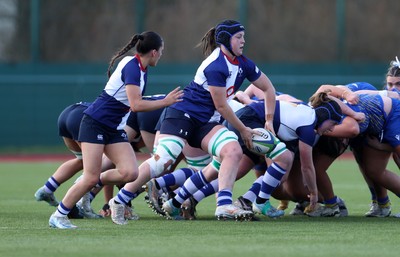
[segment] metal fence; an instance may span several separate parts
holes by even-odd
[[[193,50],[194,45],[208,28],[224,17],[236,18],[246,25],[246,53],[270,78],[277,90],[306,100],[321,83],[344,84],[357,81],[366,81],[380,88],[389,62],[400,50],[400,46],[396,43],[400,38],[395,22],[400,1],[394,0],[372,1],[358,0],[341,0],[331,1],[309,0],[300,1],[244,0],[233,1],[229,0],[214,1],[208,0],[121,0],[103,1],[75,0],[68,1],[54,0],[0,0],[0,32],[7,28],[9,19],[14,21],[15,37],[6,47],[1,40],[12,40],[5,33],[0,39],[0,78],[1,102],[0,149],[21,149],[38,146],[56,146],[62,144],[57,132],[57,117],[64,107],[77,101],[92,101],[101,91],[105,85],[108,59],[134,31],[141,31],[155,27],[160,30],[166,42],[166,51],[159,65],[150,70],[148,94],[165,93],[177,86],[184,86],[191,80],[202,58],[199,50]],[[108,22],[109,17],[113,18],[112,22]]]

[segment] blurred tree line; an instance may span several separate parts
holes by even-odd
[[[246,27],[246,55],[259,62],[289,63],[354,62],[388,62],[400,53],[400,34],[397,27],[399,19],[400,1],[392,0],[234,0],[115,0],[0,0],[0,49],[0,61],[4,63],[17,62],[25,62],[31,58],[32,51],[31,36],[37,34],[39,59],[43,62],[67,62],[102,63],[107,62],[116,51],[127,43],[133,34],[142,32],[137,30],[142,26],[144,30],[155,30],[163,36],[165,43],[165,49],[162,62],[175,63],[198,62],[202,58],[200,49],[195,49],[196,45],[207,31],[223,19],[240,19]],[[32,25],[33,2],[38,3],[38,28]]]

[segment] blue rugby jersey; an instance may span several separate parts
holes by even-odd
[[[390,112],[386,118],[386,121],[384,129],[382,135],[382,139],[381,137],[382,142],[388,143],[394,148],[400,145],[400,100],[396,99],[391,99],[392,101],[392,108]]]
[[[147,69],[144,69],[140,61],[140,57],[136,55],[134,56],[128,56],[123,58],[119,63],[109,79],[103,91],[85,112],[88,115],[97,121],[111,128],[118,129],[123,129],[126,123],[127,118],[129,115],[130,106],[126,92],[126,85],[136,85],[140,87],[142,95],[144,94],[147,81]]]
[[[184,88],[184,92],[183,101],[171,105],[171,107],[182,111],[201,122],[216,122],[220,121],[221,116],[216,110],[209,90],[209,86],[226,87],[227,102],[234,98],[234,94],[240,87],[246,78],[251,82],[256,80],[260,77],[261,72],[255,64],[244,56],[240,56],[232,60],[223,53],[220,48],[216,48],[202,63],[199,67],[193,80],[189,85]]]
[[[360,112],[364,113],[366,118],[364,122],[358,123],[360,128],[360,133],[366,133],[377,136],[379,135],[384,127],[386,118],[386,114],[384,110],[383,101],[381,96],[379,95],[359,94],[359,101],[356,105],[347,104],[350,108],[356,112]]]
[[[365,133],[371,134],[376,136],[380,134],[383,128],[385,122],[386,116],[384,110],[382,98],[378,95],[361,94],[359,97],[359,101],[357,104],[353,105],[346,103],[352,110],[357,112],[361,112],[365,114],[366,118],[364,122],[359,123],[360,130],[360,134]],[[362,90],[377,90],[374,86],[366,82],[354,82],[346,85],[350,90],[354,92]]]
[[[344,85],[349,88],[353,92],[361,90],[377,90],[374,86],[366,82],[355,82]]]

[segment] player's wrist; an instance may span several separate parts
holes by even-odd
[[[273,120],[273,116],[275,115],[272,114],[267,114],[265,118],[266,118],[266,121],[272,121]]]

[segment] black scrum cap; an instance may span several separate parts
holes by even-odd
[[[224,20],[216,26],[215,37],[217,44],[221,44],[223,45],[234,55],[232,51],[230,40],[233,35],[241,31],[245,30],[243,25],[241,25],[238,21],[230,20]]]
[[[317,128],[320,127],[323,122],[327,120],[332,120],[338,123],[340,123],[343,117],[342,116],[342,112],[340,107],[339,104],[332,100],[328,102],[326,102],[315,108],[315,110],[317,118]]]

